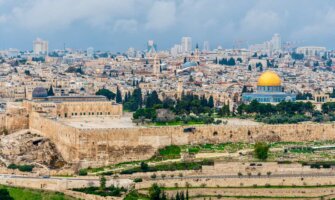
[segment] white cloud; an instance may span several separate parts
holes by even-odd
[[[176,6],[174,2],[170,1],[159,1],[154,3],[154,4],[149,11],[147,18],[146,28],[152,30],[165,30],[170,27],[175,23],[176,19]]]
[[[6,16],[2,15],[0,15],[0,25],[2,23],[6,23],[7,19]]]
[[[240,27],[241,26],[241,31],[248,33],[252,33],[257,34],[266,32],[267,33],[273,33],[277,31],[280,27],[282,23],[281,19],[277,13],[273,11],[255,10],[250,10],[241,21]]]
[[[82,0],[78,1],[70,0],[30,0],[29,3],[19,5],[13,8],[11,13],[8,13],[18,25],[30,29],[42,28],[59,29],[68,28],[72,24],[78,22],[85,22],[94,26],[103,26],[110,23],[112,21],[119,18],[132,16],[136,8],[135,6],[138,0],[121,0],[123,1],[115,0]]]
[[[112,38],[120,37],[117,41],[113,39],[113,45],[128,45],[137,41],[146,40],[151,37],[157,41],[160,47],[169,47],[174,42],[179,42],[182,35],[189,35],[193,37],[193,41],[201,43],[202,40],[208,40],[213,44],[220,44],[228,48],[232,45],[233,41],[237,39],[245,40],[251,43],[261,42],[269,39],[273,33],[277,32],[282,35],[283,40],[294,40],[307,39],[314,42],[316,37],[324,42],[328,42],[334,45],[335,19],[335,0],[323,0],[322,4],[314,0],[252,0],[168,0],[23,0],[0,0],[0,34],[14,37],[9,43],[19,43],[15,37],[28,38],[27,34],[31,34],[29,40],[36,35],[50,36],[56,40],[49,43],[61,43],[65,40],[74,40],[65,34],[80,30],[80,34],[68,34],[80,41],[92,40],[89,45],[95,41],[99,45]],[[128,32],[137,34],[119,34]]]
[[[117,20],[114,24],[113,31],[118,32],[133,32],[137,31],[138,27],[138,22],[136,20],[132,19],[119,19],[121,20]]]
[[[301,28],[294,31],[290,34],[290,38],[300,38],[301,40],[318,41],[318,42],[323,39],[324,40],[333,40],[334,36],[335,28],[335,8],[329,8],[327,11],[323,12],[317,12],[315,16],[315,20],[314,21],[307,24],[304,24]],[[313,42],[309,42],[310,44]]]

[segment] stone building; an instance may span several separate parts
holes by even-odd
[[[122,117],[122,104],[118,104],[112,101],[108,101],[106,97],[101,95],[89,96],[48,96],[45,88],[34,88],[33,95],[33,100],[26,100],[23,102],[23,106],[26,107],[29,113],[33,111],[41,113],[47,113],[51,117],[67,118],[80,117],[99,116]]]
[[[254,100],[256,100],[261,103],[278,103],[282,101],[295,101],[296,99],[296,94],[288,93],[286,93],[281,85],[282,82],[280,78],[275,72],[271,71],[265,71],[259,78],[257,84],[257,91],[253,93],[243,93],[242,98],[243,102],[250,102]]]

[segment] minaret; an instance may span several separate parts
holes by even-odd
[[[200,56],[199,53],[200,55],[199,48],[198,44],[197,43],[196,46],[194,53],[194,62],[199,63],[200,61]]]
[[[158,76],[160,72],[160,63],[157,53],[154,58],[153,70],[153,74],[154,76]]]
[[[183,80],[182,79],[178,79],[177,90],[177,96],[180,98],[182,96],[183,88]]]

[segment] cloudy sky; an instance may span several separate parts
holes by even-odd
[[[236,40],[241,40],[246,45],[260,42],[270,39],[274,33],[279,33],[284,41],[295,41],[300,45],[321,45],[335,50],[335,0],[330,0],[0,0],[0,49],[12,47],[28,50],[32,48],[32,42],[37,36],[49,41],[50,49],[62,48],[65,42],[67,47],[82,49],[92,46],[96,49],[118,51],[124,51],[130,46],[140,49],[145,49],[147,39],[152,39],[157,42],[159,49],[170,48],[174,43],[179,43],[182,36],[192,36],[194,45],[198,41],[201,47],[204,40],[208,40],[212,48],[221,45],[225,48],[231,48]]]

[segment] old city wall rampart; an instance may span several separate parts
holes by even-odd
[[[66,161],[71,162],[78,162],[77,158],[78,150],[77,144],[78,138],[78,134],[79,130],[73,127],[67,126],[60,123],[54,120],[46,118],[37,113],[31,112],[29,119],[29,128],[33,131],[52,140],[55,144],[58,150]]]
[[[102,129],[82,129],[69,126],[55,120],[46,118],[36,113],[31,113],[29,124],[30,128],[51,139],[52,139],[65,159],[69,162],[80,163],[84,166],[96,166],[127,161],[147,159],[154,155],[157,149],[169,145],[201,144],[210,143],[241,142],[254,142],[259,140],[276,141],[302,141],[331,140],[335,140],[335,124],[305,124],[283,125],[258,125],[246,126],[210,125],[198,126],[150,127]]]
[[[10,133],[24,129],[30,128],[29,127],[29,117],[27,113],[1,113],[0,116],[0,131],[2,132],[6,131],[6,132]]]

